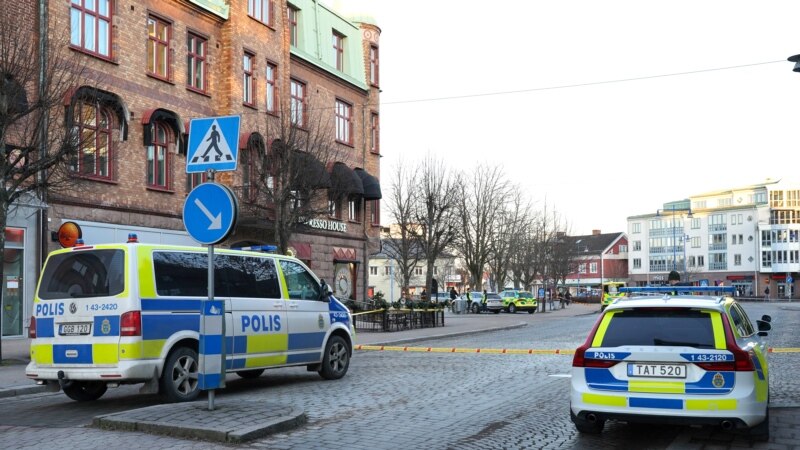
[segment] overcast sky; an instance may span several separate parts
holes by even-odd
[[[545,201],[568,221],[571,234],[626,231],[626,217],[656,211],[663,203],[710,191],[754,184],[773,177],[800,181],[800,75],[785,58],[800,52],[800,1],[673,0],[559,1],[387,0],[339,0],[373,14],[381,28],[381,146],[384,199],[388,197],[391,176],[401,158],[415,162],[431,151],[455,168],[468,171],[478,163],[497,164],[541,206]],[[511,91],[519,92],[444,100],[410,101]],[[382,221],[388,224],[391,219],[385,212]]]

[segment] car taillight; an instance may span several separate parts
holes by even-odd
[[[585,357],[585,353],[588,348],[590,348],[596,332],[605,314],[601,314],[596,321],[584,344],[577,348],[574,354],[572,365],[574,367],[602,367],[598,365],[594,365],[596,363],[607,363],[609,362],[614,363],[603,367],[610,367],[617,363],[617,361],[612,361],[596,360],[592,359],[588,360],[588,364],[593,364],[591,365],[587,365],[587,361]]]
[[[141,311],[130,311],[122,314],[120,321],[120,336],[141,336]]]
[[[734,356],[733,370],[738,371],[754,371],[755,367],[752,358],[755,356],[750,352],[741,349],[738,345],[735,339],[732,328],[727,315],[723,314],[723,323],[726,340],[726,347]]]
[[[725,371],[736,371],[735,362],[703,362],[705,363],[698,362],[693,363],[699,367],[706,371],[712,371],[716,372]]]
[[[36,320],[35,316],[32,316],[30,321],[28,333],[28,337],[31,339],[35,339],[37,334],[36,329]]]

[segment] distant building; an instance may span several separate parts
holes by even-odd
[[[768,180],[763,183],[696,195],[684,200],[666,203],[660,208],[650,213],[627,217],[630,240],[629,264],[631,281],[637,285],[664,284],[670,271],[677,270],[685,281],[703,285],[723,284],[737,286],[739,294],[761,296],[767,286],[773,298],[797,297],[795,282],[800,271],[800,186],[776,180]]]
[[[369,256],[368,297],[372,297],[376,292],[382,292],[386,301],[395,301],[399,299],[401,294],[401,279],[397,275],[397,264],[393,257],[392,247],[385,243],[393,238],[382,238],[381,243],[381,250]],[[456,257],[449,252],[440,256],[434,263],[433,276],[439,284],[439,291],[443,292],[454,286],[460,293],[463,285],[462,277],[456,270]],[[425,289],[426,275],[426,263],[424,256],[420,255],[420,261],[415,267],[409,285],[409,295],[419,295]]]
[[[628,281],[628,239],[624,232],[610,233],[601,233],[601,230],[593,230],[592,235],[570,236],[565,236],[575,265],[575,271],[566,277],[566,286],[573,295],[582,292],[601,288],[603,281]]]

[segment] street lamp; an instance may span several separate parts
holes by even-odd
[[[692,218],[693,214],[690,207],[682,208],[676,208],[674,204],[668,209],[658,209],[656,214],[659,218],[662,214],[662,212],[670,211],[672,218],[671,222],[672,228],[672,239],[673,261],[673,266],[672,270],[677,271],[676,260],[676,241],[676,235],[675,216],[676,212],[688,212],[687,218]],[[685,242],[684,244],[684,267],[685,265]]]
[[[790,62],[794,62],[795,64],[794,68],[793,69],[794,72],[800,72],[800,54],[796,55],[794,55],[786,59]]]

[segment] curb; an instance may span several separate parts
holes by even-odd
[[[264,405],[248,402],[222,405],[214,411],[209,411],[203,406],[204,402],[157,405],[151,407],[94,417],[91,426],[101,429],[115,431],[135,431],[181,438],[203,440],[224,443],[241,443],[268,435],[292,430],[307,423],[307,416],[303,409],[294,406],[272,405]],[[230,422],[228,426],[216,416],[228,415],[231,409],[237,410],[234,415],[249,417],[259,422],[242,423],[238,421]],[[171,423],[163,417],[158,417],[153,420],[137,419],[139,415],[149,416],[168,411],[168,416],[176,420]],[[197,420],[182,421],[174,418],[184,413]]]
[[[0,398],[5,398],[17,396],[47,392],[48,390],[47,386],[43,385],[31,385],[27,386],[17,386],[8,388],[4,388],[0,389]]]

